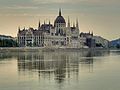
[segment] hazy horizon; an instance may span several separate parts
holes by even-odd
[[[95,35],[98,35],[103,37],[109,40],[120,38],[120,27],[119,22],[120,24],[120,17],[119,19],[120,13],[120,9],[119,11],[120,5],[120,1],[118,0],[103,0],[105,1],[99,0],[75,0],[74,2],[71,0],[63,0],[59,1],[55,0],[12,0],[0,0],[0,34],[15,36],[17,35],[18,28],[20,25],[21,29],[25,27],[27,28],[30,27],[37,28],[39,20],[41,21],[41,25],[44,21],[45,20],[48,24],[49,20],[53,23],[58,14],[59,7],[60,8],[62,8],[62,14],[65,18],[65,19],[67,23],[67,18],[69,15],[71,22],[71,26],[75,21],[77,17],[79,20],[80,33],[81,32],[86,32],[93,31]]]

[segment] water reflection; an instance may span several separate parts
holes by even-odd
[[[82,67],[87,67],[87,68],[89,72],[93,72],[94,57],[103,56],[109,55],[109,52],[105,51],[84,51],[80,52],[25,52],[21,53],[19,52],[17,56],[18,60],[18,68],[19,74],[20,76],[23,72],[25,76],[26,74],[24,73],[30,74],[26,72],[37,73],[39,79],[42,78],[48,78],[49,76],[49,79],[54,78],[55,81],[59,83],[62,83],[67,78],[72,78],[70,77],[75,76],[75,78],[78,78],[81,66]]]
[[[120,55],[120,50],[111,50],[111,55]]]
[[[9,53],[0,53],[0,61],[3,60],[8,59],[13,57],[14,56]]]

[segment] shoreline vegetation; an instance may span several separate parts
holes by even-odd
[[[107,48],[50,48],[46,47],[48,48],[44,47],[0,47],[0,52],[37,52],[35,51],[42,52],[50,52],[63,51],[68,52],[66,51],[70,52],[68,51],[72,52],[76,52],[89,51],[102,51],[100,50],[104,51],[108,51],[111,49]]]
[[[18,45],[17,41],[10,39],[0,39],[0,47],[6,47],[4,48],[9,47],[18,47]]]

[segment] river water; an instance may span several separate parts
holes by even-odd
[[[1,52],[0,55],[0,90],[120,90],[120,51],[82,51],[78,52],[72,51],[74,52],[67,52],[57,51],[55,52]]]

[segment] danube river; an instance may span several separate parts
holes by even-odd
[[[0,55],[0,90],[120,90],[120,51],[80,51],[74,52],[76,51],[70,52],[64,52],[60,51],[52,52],[11,52],[7,51],[9,52],[1,52]]]

